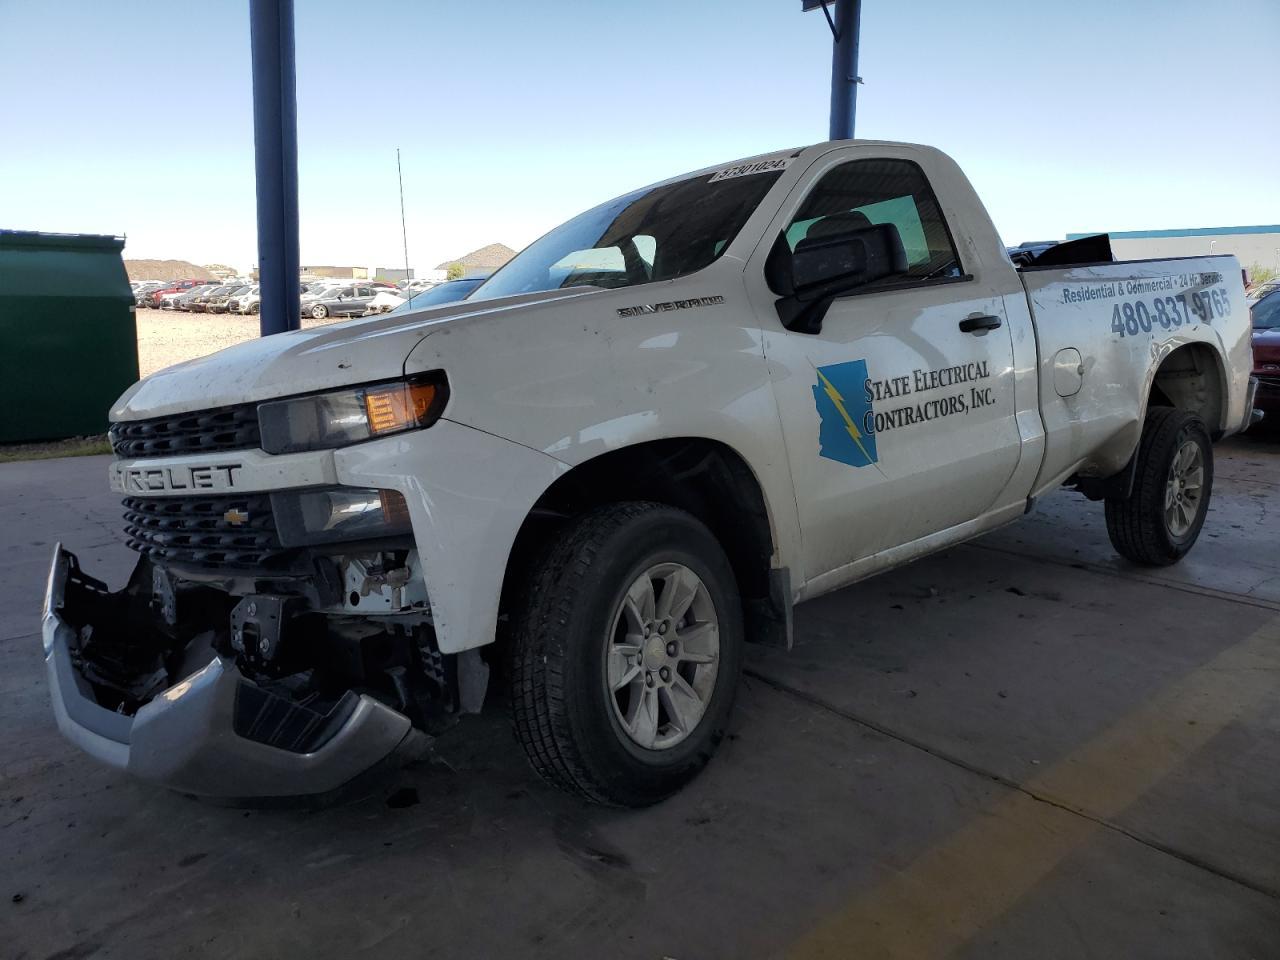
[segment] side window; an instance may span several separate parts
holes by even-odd
[[[894,274],[893,281],[955,277],[962,276],[960,261],[935,196],[922,170],[913,162],[895,159],[852,160],[827,172],[808,194],[785,233],[787,243],[793,252],[805,239],[817,239],[847,233],[875,225],[890,224],[895,228],[905,251],[908,268],[905,274]]]

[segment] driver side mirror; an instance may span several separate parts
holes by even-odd
[[[825,313],[836,297],[872,282],[908,271],[908,262],[898,229],[894,224],[878,224],[826,236],[802,239],[791,251],[784,234],[780,234],[766,261],[765,278],[771,290],[780,296],[775,305],[781,321],[789,331],[815,334],[820,332]]]

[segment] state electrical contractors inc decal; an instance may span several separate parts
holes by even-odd
[[[996,400],[992,387],[981,382],[990,378],[988,362],[984,360],[933,370],[917,369],[906,375],[880,379],[870,378],[865,358],[816,368],[817,382],[812,388],[820,421],[819,456],[855,467],[863,467],[878,462],[877,436],[898,429],[957,415],[995,404]],[[885,402],[932,393],[925,398],[890,405]],[[956,387],[962,388],[939,395],[933,392]]]

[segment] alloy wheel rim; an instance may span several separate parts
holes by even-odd
[[[687,739],[704,717],[715,688],[720,658],[718,614],[707,587],[696,573],[683,564],[671,562],[651,566],[633,581],[618,603],[606,641],[604,679],[606,695],[620,727],[635,745],[648,750],[668,750]]]
[[[1172,461],[1167,479],[1164,505],[1166,525],[1170,533],[1178,538],[1184,536],[1189,532],[1197,517],[1202,503],[1204,476],[1204,459],[1199,444],[1189,438],[1181,444]]]

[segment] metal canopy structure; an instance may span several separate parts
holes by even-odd
[[[857,85],[861,82],[857,68],[860,27],[861,0],[834,0],[835,14],[834,19],[829,8],[830,0],[802,0],[802,11],[821,9],[828,22],[833,35],[830,106],[829,140],[852,139],[854,135]]]
[[[260,331],[262,336],[300,328],[299,287],[300,263],[299,240],[294,19],[293,0],[250,0],[259,279],[260,289]]]
[[[298,302],[300,257],[299,246],[294,16],[293,0],[250,0],[259,279],[261,298],[260,329],[262,336],[300,328]],[[822,10],[833,35],[829,139],[852,139],[854,131],[861,0],[802,0],[802,11]],[[835,4],[834,18],[828,6]]]

